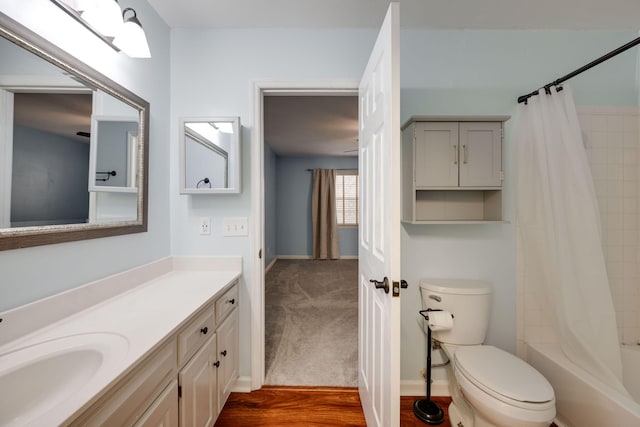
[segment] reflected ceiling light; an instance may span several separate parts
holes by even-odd
[[[122,13],[124,24],[120,32],[113,41],[114,45],[120,49],[130,57],[141,58],[150,58],[151,56],[146,36],[141,24],[137,17],[135,10],[131,8],[126,8]],[[126,18],[127,12],[132,12],[132,16]]]
[[[116,0],[50,0],[83,25],[115,50],[122,51],[129,56],[136,58],[150,58],[151,56],[145,33],[134,9],[128,7],[122,11]],[[129,11],[132,15],[127,18],[126,15]]]
[[[211,125],[217,130],[222,133],[234,134],[233,133],[233,126],[231,122],[212,122]]]

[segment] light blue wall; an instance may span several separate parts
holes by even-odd
[[[264,202],[265,218],[264,222],[265,256],[265,266],[269,266],[273,262],[277,255],[276,249],[277,245],[277,224],[276,220],[277,216],[276,210],[278,189],[276,179],[277,157],[268,144],[264,144]]]
[[[492,283],[493,299],[487,342],[510,351],[515,352],[516,319],[515,314],[516,289],[514,164],[515,152],[513,137],[517,96],[527,93],[564,75],[636,37],[633,32],[607,31],[448,31],[404,30],[401,36],[401,114],[403,122],[415,114],[505,114],[513,116],[506,124],[503,159],[506,177],[503,197],[505,218],[509,224],[475,225],[402,225],[402,275],[411,285],[402,299],[402,348],[401,378],[420,381],[419,370],[424,367],[425,353],[424,347],[425,337],[415,320],[417,311],[421,308],[419,282],[423,278],[433,277],[482,279]],[[577,105],[637,105],[636,66],[637,52],[632,50],[571,80]],[[434,370],[435,379],[443,378],[443,370]]]
[[[221,219],[226,216],[251,216],[250,195],[250,145],[256,138],[253,132],[253,85],[255,81],[285,81],[320,80],[328,78],[359,79],[377,34],[370,30],[315,30],[293,29],[225,30],[195,30],[177,29],[172,32],[172,135],[176,135],[179,116],[198,115],[240,115],[243,123],[243,193],[238,196],[203,198],[173,195],[172,247],[175,254],[243,254],[245,267],[242,297],[247,299],[254,277],[250,253],[250,239],[221,237]],[[463,31],[403,30],[401,34],[401,113],[403,121],[413,114],[514,114],[517,97],[563,75],[635,37],[632,32],[608,31]],[[406,380],[420,380],[419,371],[424,365],[424,338],[414,318],[420,305],[418,286],[420,278],[432,276],[477,278],[490,281],[495,292],[487,342],[511,351],[515,350],[515,232],[512,223],[504,225],[442,226],[402,226],[402,273],[411,286],[403,299],[402,358],[401,377]],[[578,103],[638,105],[635,83],[635,52],[630,52],[572,81]],[[505,143],[505,217],[513,223],[513,150],[511,132],[514,120],[509,120]],[[241,376],[249,373],[249,310],[241,312]],[[202,237],[197,234],[197,221],[202,214],[213,217],[211,236]],[[177,180],[173,178],[171,194],[177,194]],[[178,169],[174,161],[171,170]]]
[[[322,168],[326,169],[333,168],[358,169],[358,157],[295,157],[277,156],[277,163],[277,243],[277,254],[287,256],[313,256],[311,213],[311,202],[313,182],[312,173],[306,169]],[[339,227],[338,233],[340,256],[358,256],[358,227]]]
[[[376,30],[264,29],[223,29],[217,30],[173,29],[171,39],[171,128],[172,150],[171,173],[172,221],[171,228],[172,250],[175,255],[241,255],[243,259],[243,276],[240,282],[240,300],[247,302],[240,305],[240,375],[250,375],[251,335],[251,315],[257,313],[259,301],[251,301],[250,297],[256,274],[253,270],[254,255],[251,250],[253,236],[251,226],[255,212],[251,212],[251,192],[261,190],[251,188],[251,175],[258,172],[251,169],[250,149],[257,140],[254,130],[254,82],[259,81],[289,81],[358,78],[364,69],[377,34]],[[178,130],[179,117],[240,116],[242,125],[242,193],[238,195],[206,196],[178,195]],[[222,237],[222,218],[248,216],[250,237]],[[212,235],[202,237],[197,231],[200,216],[211,216]]]
[[[0,11],[8,15],[143,98],[151,103],[150,134],[149,206],[149,224],[147,233],[143,233],[0,252],[0,311],[21,305],[166,256],[170,255],[169,188],[169,85],[169,62],[170,30],[145,0],[120,0],[120,7],[134,7],[148,37],[153,59],[132,59],[116,52],[77,23],[63,11],[48,0],[0,0]],[[178,143],[172,138],[170,143]]]

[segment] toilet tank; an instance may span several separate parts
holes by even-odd
[[[420,283],[423,309],[431,308],[449,311],[453,316],[453,326],[450,330],[432,331],[433,339],[446,343],[460,345],[477,345],[483,343],[488,327],[491,296],[491,287],[489,283],[477,280],[459,279],[423,279]]]

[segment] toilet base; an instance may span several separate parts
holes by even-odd
[[[414,401],[413,407],[413,411],[416,417],[422,421],[426,423],[435,425],[440,424],[444,421],[444,413],[440,407],[434,402],[430,400],[424,399]]]
[[[460,410],[456,403],[452,402],[448,408],[448,416],[452,427],[474,427],[474,422],[472,414],[467,414]]]

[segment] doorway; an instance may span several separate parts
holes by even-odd
[[[265,175],[269,173],[269,165],[265,163],[273,160],[271,147],[265,147],[265,131],[269,125],[270,117],[264,117],[270,100],[285,101],[277,98],[297,97],[299,102],[304,98],[310,101],[321,98],[326,101],[328,97],[357,97],[357,85],[356,81],[339,82],[324,82],[319,84],[299,83],[256,83],[255,94],[255,109],[257,141],[252,150],[252,169],[257,172],[254,176],[254,188],[259,189],[253,196],[254,212],[260,212],[259,218],[255,218],[254,226],[257,231],[254,241],[256,252],[260,255],[255,264],[256,277],[253,283],[257,286],[253,289],[256,303],[253,311],[259,314],[260,324],[254,324],[252,330],[252,344],[255,351],[252,351],[252,389],[260,388],[265,381],[266,373],[265,307],[265,273],[268,267],[273,267],[275,259],[287,260],[290,264],[308,260],[306,249],[299,249],[308,244],[309,235],[305,232],[297,249],[288,249],[279,254],[274,244],[274,237],[268,234],[273,232],[273,226],[266,222],[267,210],[272,209],[267,198],[265,198],[266,184],[270,181]],[[349,153],[353,158],[354,152],[357,156],[357,120],[353,130],[355,136],[348,149],[342,148],[341,154],[346,157],[344,151],[356,150]],[[307,186],[311,186],[312,178],[311,173],[306,170],[315,166],[305,167],[298,163],[297,170],[305,176]],[[305,157],[313,157],[311,153],[299,152],[289,157],[297,157],[292,162]],[[357,171],[357,160],[355,160],[355,168]],[[357,116],[357,98],[355,108]],[[357,255],[357,246],[353,254]],[[351,262],[358,262],[354,258]],[[354,233],[357,235],[357,226]],[[320,167],[331,167],[322,165]]]
[[[265,384],[281,386],[318,386],[357,387],[358,331],[357,253],[358,249],[357,202],[358,137],[358,98],[352,95],[314,94],[265,95],[263,102],[265,191]],[[334,169],[336,173],[333,198],[340,255],[338,259],[312,259],[313,247],[311,208],[314,169]]]

